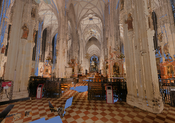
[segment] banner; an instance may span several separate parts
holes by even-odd
[[[2,82],[2,87],[9,86],[7,87],[11,87],[12,82]]]

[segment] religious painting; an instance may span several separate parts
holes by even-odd
[[[52,65],[47,64],[44,65],[43,77],[50,78],[51,76],[51,71],[52,73],[51,66]]]
[[[172,65],[168,65],[167,68],[167,75],[174,73],[173,66]]]
[[[117,62],[115,64],[114,62],[113,69],[113,73],[115,76],[119,75],[119,66]]]
[[[36,12],[36,8],[33,7],[31,12],[31,16],[34,20]]]
[[[120,3],[120,11],[124,9],[124,0],[121,0]]]
[[[27,39],[29,31],[29,28],[28,30],[27,24],[25,24],[22,26],[23,32],[21,39]]]
[[[99,61],[97,56],[92,56],[90,60],[90,71],[93,72],[97,72],[98,70],[98,65]]]
[[[131,15],[131,13],[129,13],[128,16],[127,20],[125,20],[125,24],[128,24],[128,30],[133,30],[133,24],[132,26],[133,19]]]

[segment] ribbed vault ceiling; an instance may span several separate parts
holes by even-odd
[[[88,48],[87,52],[90,56],[97,55],[95,56],[100,56],[100,49],[94,44],[93,44]]]
[[[98,16],[102,19],[103,19],[104,15],[104,8],[105,4],[104,0],[72,0],[75,10],[76,17],[76,21],[79,23],[84,16],[87,15],[92,14],[92,13],[97,15]]]
[[[104,15],[105,1],[103,0],[75,0],[69,1],[71,0],[65,0],[65,9],[68,2],[72,2],[74,6],[75,14],[76,24],[78,28],[81,32],[80,32],[82,35],[85,42],[84,44],[86,44],[89,39],[93,37],[94,37],[99,41],[101,42],[102,41],[103,29]],[[52,34],[58,27],[58,13],[59,15],[58,8],[59,2],[56,0],[49,0],[51,1],[50,4],[48,4],[43,0],[39,0],[41,1],[39,5],[39,14],[40,18],[44,19],[44,23],[43,28],[50,27],[52,28]],[[100,56],[100,51],[99,47],[94,44],[93,45],[89,47],[87,52],[92,55],[95,54],[99,56]],[[70,27],[69,30],[70,32]]]
[[[84,44],[88,44],[87,42],[93,37],[95,37],[100,43],[102,42],[103,28],[104,17],[105,1],[103,0],[72,0],[74,6],[76,18],[77,26],[81,32],[82,35],[85,42]],[[95,55],[100,56],[100,51],[99,46],[98,46],[95,44],[91,44],[91,46],[88,46],[88,48],[86,52],[91,55]]]
[[[48,4],[43,1],[43,0],[39,0],[41,1],[39,5],[39,10],[38,15],[39,13],[40,18],[44,20],[43,28],[49,27],[48,26],[52,28],[52,32],[51,33],[55,32],[56,29],[58,29],[58,16],[59,12],[58,11],[58,7],[56,3],[56,0],[51,0],[51,4]]]

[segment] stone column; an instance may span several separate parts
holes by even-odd
[[[75,77],[77,77],[78,71],[78,66],[77,66],[79,64],[79,56],[80,58],[79,49],[79,40],[78,36],[79,38],[78,34],[78,30],[76,29],[77,30],[73,31],[73,58],[75,59],[75,63],[78,64],[76,65],[75,64],[74,71]]]
[[[32,51],[34,43],[33,40],[33,27],[34,27],[33,23],[31,19],[31,2],[26,1],[22,0],[16,0],[14,6],[14,13],[12,21],[11,41],[9,47],[7,59],[6,70],[5,75],[5,79],[14,81],[13,94],[13,98],[11,99],[17,99],[21,98],[28,97],[28,92],[27,90],[28,82],[31,70],[32,60]],[[23,32],[22,28],[24,25],[25,23],[28,29],[28,33],[26,39],[22,38],[24,32]]]
[[[57,57],[57,73],[56,77],[62,78],[65,77],[65,47],[66,39],[66,35],[65,30],[66,32],[65,25],[67,24],[66,22],[66,18],[65,14],[64,7],[62,7],[60,13],[59,12],[60,16],[60,23],[59,21],[60,25],[60,35],[59,40],[60,38],[58,45],[58,51],[59,53]]]
[[[10,13],[8,12],[12,9],[9,7],[9,2],[11,1],[7,1],[7,0],[3,2],[1,1],[2,2],[2,6],[0,6],[2,8],[0,8],[2,12],[1,20],[0,21],[1,21],[0,30],[0,36],[1,34],[0,38],[1,40],[0,44],[1,42],[0,47],[0,76],[2,77],[5,71],[4,70],[4,66],[7,58],[6,58],[5,54],[5,49],[3,54],[1,54],[2,49],[4,49],[4,47],[5,47],[7,43],[8,30],[8,26],[10,19],[9,21],[10,17]],[[7,15],[8,19],[6,17]]]
[[[51,57],[52,55],[52,41],[53,37],[51,37],[51,30],[52,32],[51,28],[48,27],[47,30],[46,45],[45,57],[44,61],[44,63],[49,55],[49,52]]]
[[[125,38],[124,40],[125,48],[127,79],[127,86],[128,90],[127,99],[127,103],[129,104],[154,113],[160,113],[163,109],[163,104],[161,96],[160,96],[158,79],[157,72],[155,55],[153,43],[153,39],[154,31],[148,29],[148,22],[147,17],[148,13],[146,1],[138,0],[135,0],[131,1],[125,1],[126,8],[125,9],[127,14],[130,13],[125,22]],[[133,20],[131,18],[132,16]]]
[[[8,54],[7,59],[8,57],[6,68],[5,79],[13,80],[14,82],[15,78],[14,76],[15,72],[15,67],[17,63],[17,56],[21,35],[22,18],[23,6],[23,2],[20,1],[22,0],[16,0],[14,6],[14,10],[15,10],[12,18],[13,18],[12,22],[13,26],[12,24],[11,37],[11,42],[9,46]],[[19,85],[15,84],[13,90],[16,90],[17,92],[17,86]]]

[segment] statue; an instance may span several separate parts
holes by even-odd
[[[132,24],[133,18],[131,17],[131,13],[128,14],[128,18],[129,19],[125,20],[125,24],[128,24],[128,30],[133,30],[133,25]]]
[[[121,0],[120,7],[120,11],[124,9],[124,0]]]
[[[36,8],[32,8],[31,15],[32,18],[34,19],[35,18]]]
[[[4,54],[5,52],[6,46],[5,48],[4,44],[1,50],[1,54]]]
[[[166,56],[168,56],[169,52],[168,48],[168,44],[165,44],[163,48],[163,50]]]
[[[158,39],[161,43],[162,41],[162,37],[163,39],[162,33],[159,33],[158,35]]]
[[[34,30],[33,37],[33,42],[35,42],[35,40],[36,30]]]
[[[152,12],[153,12],[151,8],[148,8],[149,15],[148,16],[148,21],[149,27],[152,31],[154,29],[152,16]]]
[[[29,31],[29,29],[28,29],[26,24],[25,23],[22,27],[23,31],[23,35],[22,35],[21,39],[27,39]]]

